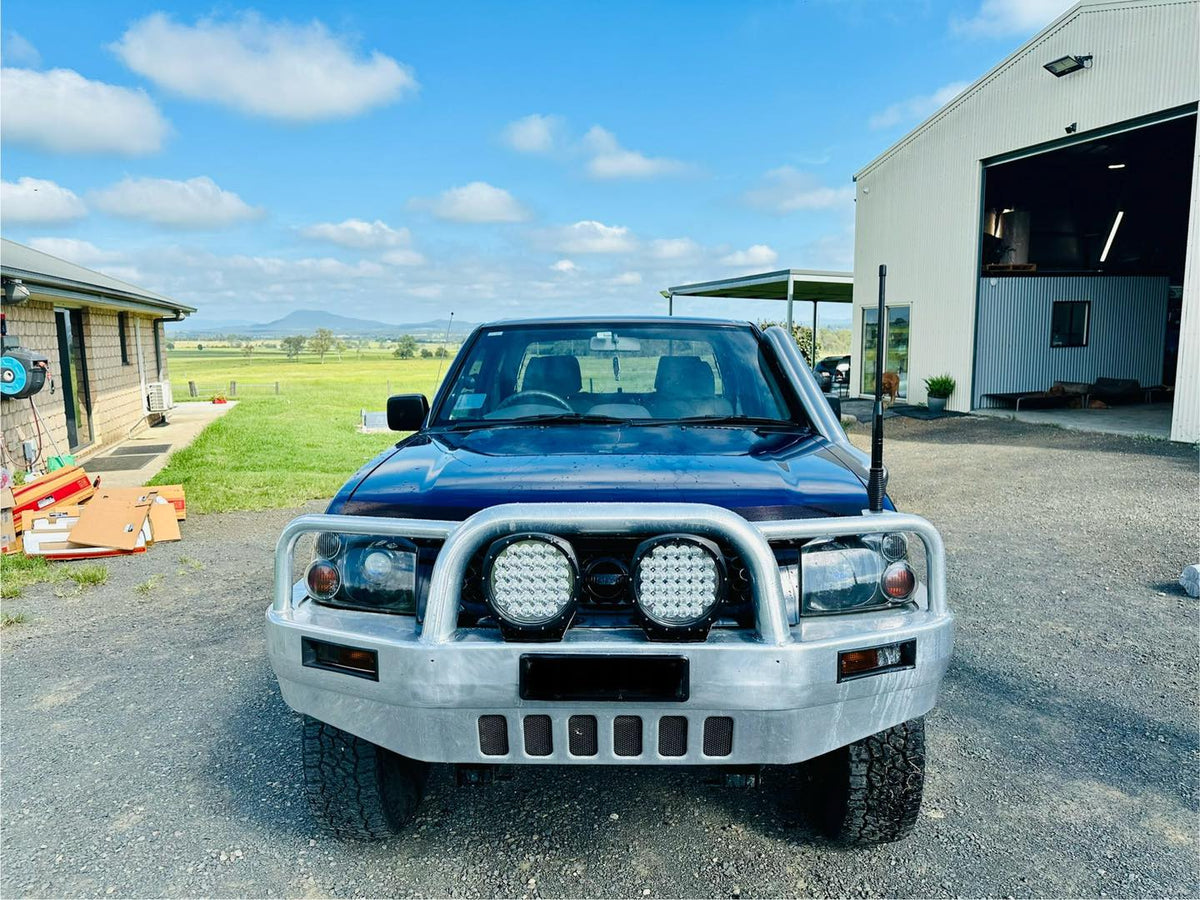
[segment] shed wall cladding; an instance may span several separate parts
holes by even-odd
[[[1056,381],[1092,382],[1101,377],[1137,379],[1143,386],[1158,385],[1162,379],[1168,288],[1167,277],[1044,277],[983,278],[980,283],[978,327],[980,340],[974,401],[977,408],[1004,405],[983,396],[988,393],[1046,390]],[[1088,345],[1079,347],[1051,347],[1051,311],[1056,301],[1090,301]]]
[[[121,359],[117,312],[86,306],[82,311],[94,438],[93,444],[80,452],[86,454],[123,439],[147,424],[135,347],[135,322],[140,322],[147,381],[156,380],[152,328],[161,326],[151,317],[128,313],[129,365],[124,364]],[[10,333],[21,338],[21,344],[48,355],[54,384],[53,394],[49,384],[33,397],[42,425],[43,460],[54,453],[54,444],[63,454],[68,451],[54,304],[33,300],[26,304],[5,308]],[[21,444],[24,439],[37,440],[38,430],[29,400],[3,400],[1,410],[4,445],[12,465],[22,467]]]
[[[1080,138],[1087,132],[1195,103],[1200,93],[1200,55],[1196,51],[1200,25],[1200,1],[1086,5],[1053,26],[922,127],[863,170],[856,179],[854,367],[860,369],[862,307],[875,304],[878,264],[889,264],[888,303],[911,303],[910,401],[924,400],[923,378],[949,371],[960,385],[950,401],[951,409],[970,409],[981,212],[981,176],[985,160],[1064,138],[1064,127],[1075,121]],[[1041,66],[1066,54],[1094,53],[1092,68],[1063,78],[1053,78]]]

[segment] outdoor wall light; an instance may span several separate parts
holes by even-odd
[[[1061,77],[1082,69],[1090,67],[1093,55],[1067,55],[1044,65],[1045,69],[1056,77]]]
[[[1107,168],[1111,170],[1115,170],[1124,169],[1127,165],[1124,163],[1114,163],[1108,165]]]
[[[4,302],[13,305],[20,305],[29,300],[30,294],[28,287],[24,285],[20,279],[5,279],[3,283],[3,296]]]

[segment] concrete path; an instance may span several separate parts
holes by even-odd
[[[236,400],[223,404],[201,403],[186,403],[176,406],[168,415],[168,423],[149,428],[98,455],[81,462],[86,472],[99,475],[104,485],[110,487],[135,487],[144,485],[165,466],[171,453],[189,445],[204,428],[236,405]],[[143,464],[131,469],[109,470],[102,468],[107,461],[121,458],[141,460]]]

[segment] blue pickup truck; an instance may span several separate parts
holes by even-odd
[[[942,540],[931,523],[893,508],[868,512],[867,458],[851,445],[795,344],[781,327],[762,331],[748,323],[675,318],[509,320],[479,327],[464,343],[431,405],[422,394],[389,398],[388,426],[409,435],[354,474],[322,515],[301,515],[283,530],[275,556],[275,595],[267,614],[267,647],[285,702],[304,716],[302,743],[307,790],[317,815],[338,834],[370,838],[396,832],[415,814],[429,764],[453,764],[463,782],[476,782],[507,765],[682,765],[716,767],[746,782],[766,767],[804,764],[811,771],[805,798],[816,820],[834,839],[853,844],[896,840],[911,831],[919,812],[925,768],[924,715],[934,706],[953,643]]]

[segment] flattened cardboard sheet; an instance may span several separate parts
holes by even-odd
[[[95,547],[107,547],[129,551],[137,548],[143,528],[146,524],[151,502],[149,498],[142,502],[124,500],[112,497],[94,498],[85,506],[76,524],[69,534],[72,543]]]

